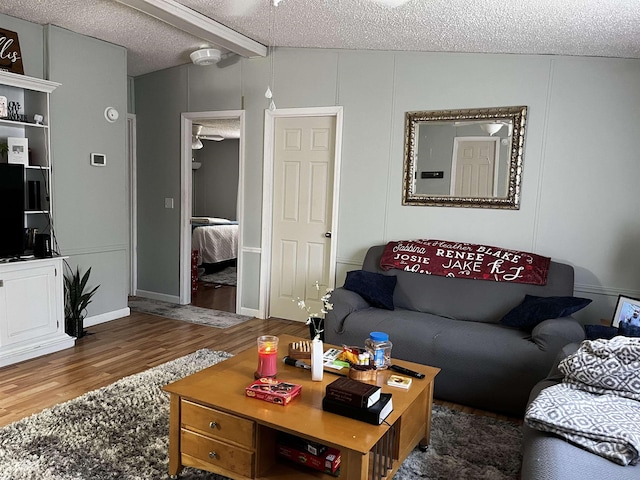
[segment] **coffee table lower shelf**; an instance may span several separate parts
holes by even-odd
[[[330,445],[341,451],[341,464],[338,476],[312,469],[303,465],[299,465],[278,455],[276,449],[277,437],[280,432],[272,428],[258,425],[256,437],[257,443],[255,450],[245,449],[239,446],[227,444],[184,428],[181,433],[182,452],[180,454],[180,467],[170,466],[170,474],[174,479],[181,468],[188,466],[227,476],[234,479],[301,479],[359,479],[382,480],[393,476],[413,447],[408,446],[420,444],[424,425],[415,424],[416,428],[415,437],[405,447],[406,452],[401,452],[400,418],[395,424],[378,427],[386,430],[382,437],[368,454],[347,449],[339,445]]]

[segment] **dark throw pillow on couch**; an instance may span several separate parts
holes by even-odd
[[[544,320],[558,318],[568,316],[587,306],[593,300],[589,299],[576,297],[541,297],[526,295],[524,301],[505,315],[500,321],[502,325],[526,329],[531,329]]]
[[[344,288],[358,294],[370,304],[376,307],[390,310],[394,310],[393,298],[393,294],[397,281],[397,276],[388,276],[381,274],[360,270],[347,272]]]
[[[618,328],[619,334],[624,336],[631,337],[640,337],[640,326],[621,322]]]
[[[589,325],[584,325],[586,340],[607,339],[611,339],[619,334],[618,328],[616,327],[600,325],[595,325],[587,324]]]

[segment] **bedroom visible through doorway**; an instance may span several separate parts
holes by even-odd
[[[191,168],[188,234],[183,236],[187,241],[191,255],[190,275],[191,305],[234,313],[237,309],[238,259],[240,222],[238,201],[239,195],[241,151],[241,120],[239,116],[225,117],[223,112],[190,113],[191,132],[190,159]]]

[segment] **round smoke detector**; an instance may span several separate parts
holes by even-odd
[[[193,63],[197,65],[209,65],[216,64],[221,58],[221,51],[217,49],[211,48],[202,48],[190,54],[190,57]]]

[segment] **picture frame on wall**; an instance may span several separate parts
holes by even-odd
[[[630,297],[623,295],[619,295],[614,315],[613,316],[611,326],[619,328],[628,325],[636,327],[640,327],[640,299]]]
[[[1,48],[0,61],[0,70],[23,75],[24,74],[24,70],[21,51],[17,32],[7,30],[0,28],[0,44]]]

